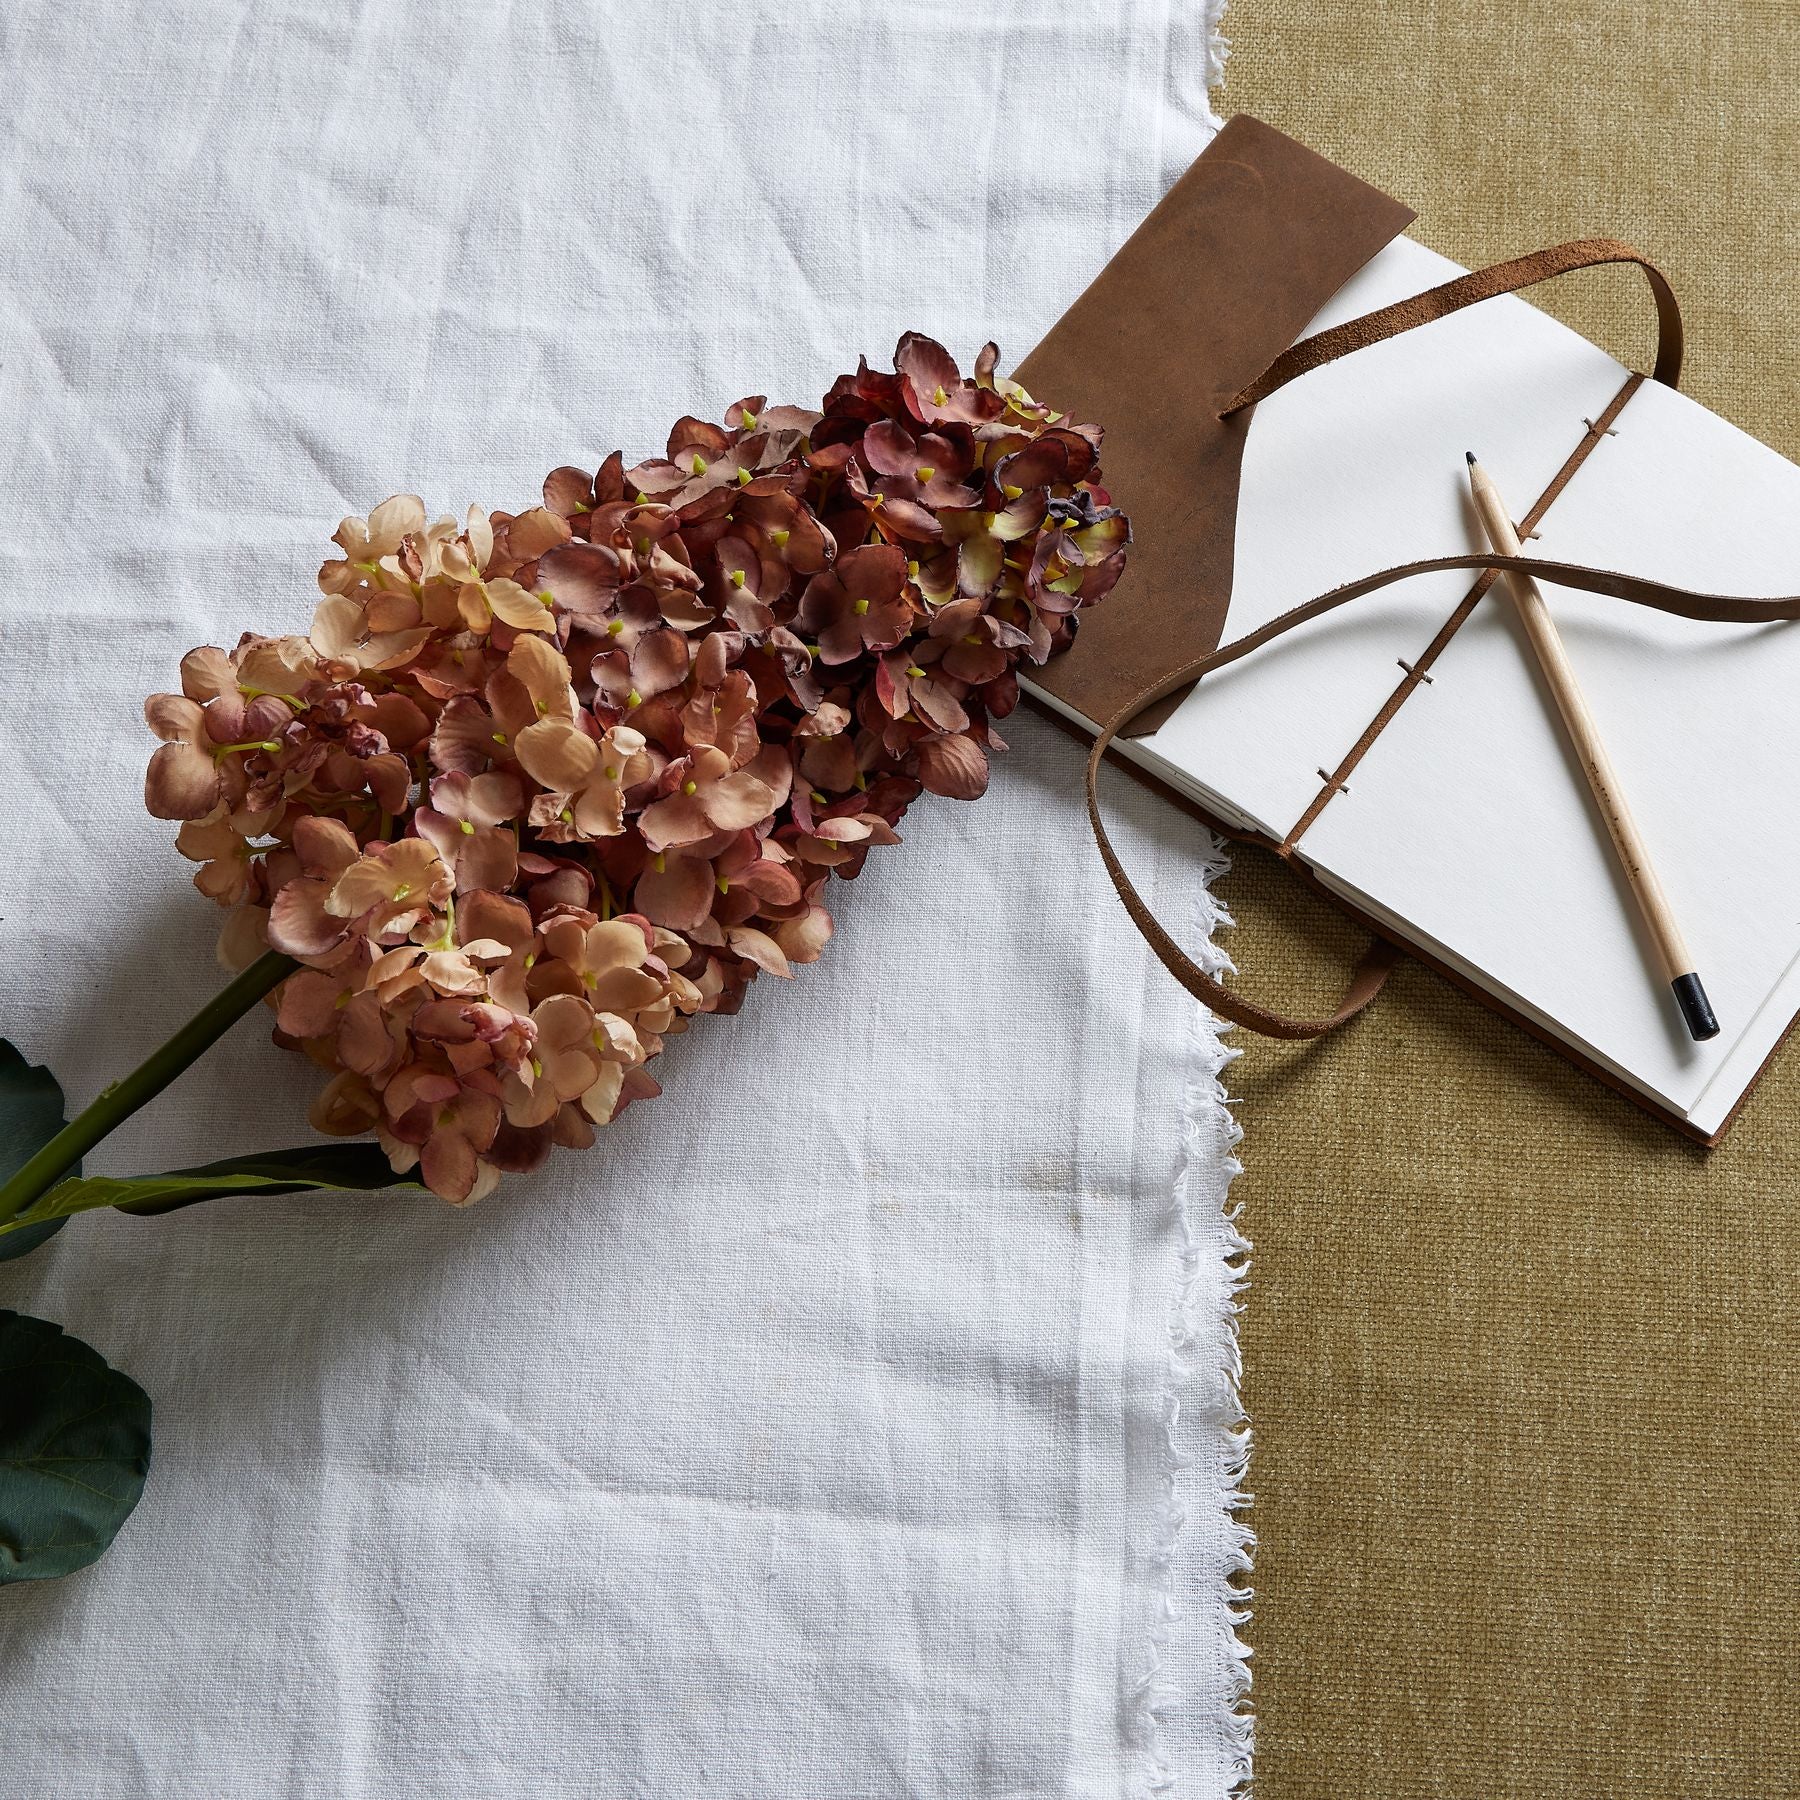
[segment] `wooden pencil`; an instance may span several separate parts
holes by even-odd
[[[1720,1029],[1683,936],[1629,808],[1594,719],[1579,686],[1554,620],[1534,581],[1528,575],[1508,573],[1504,578],[1515,602],[1523,627],[1572,741],[1627,878],[1627,882],[1645,920],[1684,1024],[1695,1041],[1715,1037]],[[1523,553],[1511,516],[1493,481],[1470,451],[1467,458],[1472,496],[1493,550],[1517,557]]]

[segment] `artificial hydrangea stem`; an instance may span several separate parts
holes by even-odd
[[[0,1187],[0,1225],[4,1225],[46,1192],[119,1124],[165,1088],[233,1024],[299,965],[290,957],[269,951],[244,971],[130,1074],[107,1087],[88,1107],[43,1146]]]

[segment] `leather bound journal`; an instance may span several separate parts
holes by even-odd
[[[1405,236],[1412,212],[1270,128],[1242,116],[1230,122],[1016,374],[1023,385],[1106,425],[1107,484],[1135,531],[1129,571],[1069,649],[1027,684],[1038,701],[1097,737],[1089,783],[1108,744],[1225,834],[1265,844],[1377,936],[1341,1007],[1326,1020],[1291,1020],[1198,970],[1144,908],[1092,815],[1121,894],[1169,969],[1225,1016],[1275,1036],[1314,1036],[1361,1010],[1404,947],[1690,1136],[1715,1144],[1800,1010],[1800,608],[1800,587],[1800,470],[1679,393],[1680,313],[1661,274],[1622,243],[1590,239],[1469,274]],[[1508,559],[1490,554],[1466,494],[1465,448],[1499,480],[1710,991],[1723,1029],[1710,1043],[1690,1041],[1660,979],[1598,815],[1509,606],[1482,599]],[[1654,302],[1659,344],[1651,375],[1639,376],[1514,294],[1534,281],[1594,263],[1636,264]]]

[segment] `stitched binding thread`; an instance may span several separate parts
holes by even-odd
[[[1496,577],[1488,570],[1474,584],[1417,661],[1410,667],[1402,660],[1408,679],[1397,686],[1283,839],[1280,850],[1290,854],[1338,790],[1332,782],[1347,779],[1420,682],[1432,680],[1429,671]],[[1600,440],[1592,421],[1583,420],[1587,428],[1548,485],[1517,525],[1522,538],[1535,540],[1541,535],[1537,527]],[[1608,428],[1643,382],[1643,377],[1632,374],[1600,414],[1600,425]]]

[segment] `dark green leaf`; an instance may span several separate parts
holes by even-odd
[[[130,1191],[105,1203],[136,1214],[159,1214],[207,1199],[237,1194],[275,1195],[320,1189],[373,1191],[397,1187],[422,1188],[416,1177],[397,1175],[378,1144],[370,1142],[336,1143],[236,1157],[168,1174],[100,1184]]]
[[[0,1310],[0,1583],[61,1577],[99,1558],[141,1496],[150,1460],[150,1401],[141,1388],[107,1364],[94,1350],[47,1321]]]
[[[60,1183],[0,1230],[0,1247],[6,1243],[8,1232],[58,1220],[80,1211],[108,1207],[139,1214],[160,1214],[205,1200],[234,1195],[281,1195],[318,1189],[363,1190],[420,1186],[416,1179],[396,1175],[377,1144],[360,1142],[327,1144],[230,1158],[198,1167],[133,1178],[71,1178]]]
[[[56,1079],[46,1067],[30,1065],[11,1043],[0,1039],[0,1183],[15,1173],[32,1155],[60,1131],[64,1124],[64,1097]],[[66,1220],[60,1216],[36,1225],[0,1234],[0,1262],[25,1255],[58,1231]]]

